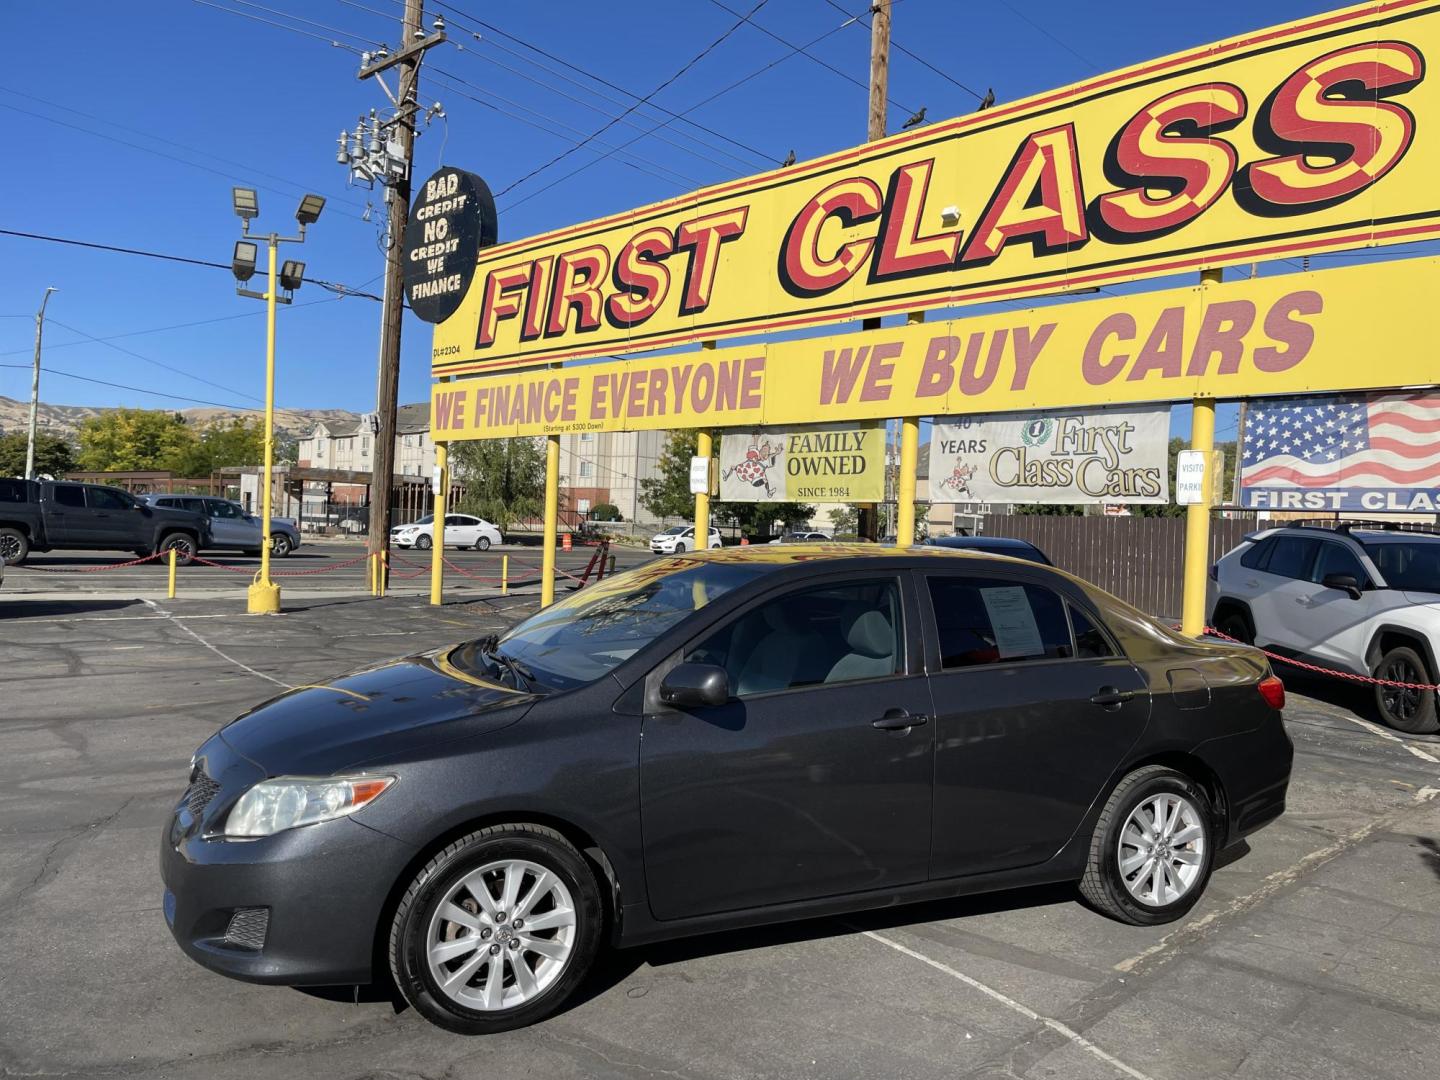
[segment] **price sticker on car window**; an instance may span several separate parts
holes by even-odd
[[[996,647],[1001,659],[1023,656],[1043,655],[1044,649],[1034,614],[1023,586],[981,588],[980,592],[991,622]]]

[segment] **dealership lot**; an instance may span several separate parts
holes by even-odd
[[[0,724],[0,956],[0,1064],[8,1073],[156,1077],[290,1075],[337,1077],[1063,1077],[1429,1077],[1440,987],[1440,741],[1404,738],[1366,726],[1363,693],[1292,678],[1287,721],[1298,752],[1288,814],[1215,875],[1206,898],[1185,923],[1149,930],[1118,926],[1076,904],[1067,889],[1032,890],[719,936],[612,955],[574,1007],[536,1028],[476,1040],[447,1036],[384,1000],[240,985],[205,972],[180,954],[164,925],[155,857],[162,820],[183,786],[188,754],[220,723],[269,694],[385,658],[498,629],[533,607],[533,597],[492,595],[434,609],[412,597],[314,597],[277,618],[243,616],[243,599],[144,601],[79,594],[53,599],[10,589],[25,582],[18,570],[0,598],[0,652],[7,660]]]

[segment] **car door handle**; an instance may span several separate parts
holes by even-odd
[[[1244,582],[1245,587],[1254,589],[1260,587],[1259,580],[1251,579]]]
[[[929,717],[922,715],[912,714],[903,710],[889,710],[881,718],[871,721],[871,725],[879,730],[892,731],[907,730],[912,727],[927,724]]]
[[[1135,691],[1121,690],[1111,686],[1104,686],[1089,698],[1092,703],[1107,708],[1117,707],[1130,700],[1135,696]]]

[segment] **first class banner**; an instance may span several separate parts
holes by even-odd
[[[1216,397],[1230,399],[1434,384],[1437,374],[1433,343],[1440,338],[1440,259],[1394,261],[1084,301],[944,322],[912,324],[842,335],[443,382],[432,387],[432,437],[441,441],[579,432],[775,427],[913,416],[941,417]]]
[[[779,170],[707,188],[676,199],[482,251],[459,308],[435,329],[432,366],[437,376],[494,371],[951,305],[1039,295],[1197,269],[1363,246],[1408,242],[1440,234],[1440,88],[1426,66],[1440,45],[1440,3],[1390,0],[1351,7],[1223,41]]]

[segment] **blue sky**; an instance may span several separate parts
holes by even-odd
[[[232,183],[259,186],[263,227],[289,229],[300,194],[312,189],[330,202],[306,244],[285,254],[306,261],[310,275],[372,292],[379,288],[381,215],[362,221],[367,201],[381,206],[382,192],[349,187],[334,157],[337,132],[382,100],[378,87],[357,81],[358,49],[398,39],[399,0],[55,0],[42,4],[6,4],[0,20],[7,41],[48,43],[12,49],[0,86],[9,153],[0,184],[0,228],[226,262],[239,230],[229,204]],[[769,0],[742,26],[654,98],[710,130],[673,125],[605,158],[610,149],[657,125],[664,115],[643,105],[593,143],[499,197],[501,239],[518,238],[776,165],[792,148],[801,160],[864,140],[867,91],[816,60],[865,82],[870,33],[850,16],[866,12],[863,0]],[[452,43],[431,50],[421,96],[442,102],[449,119],[431,124],[416,145],[419,178],[443,160],[481,173],[499,193],[635,103],[582,71],[640,95],[655,89],[732,26],[757,0],[637,0],[621,5],[565,0],[523,4],[428,0],[426,19],[445,14]],[[201,401],[253,407],[263,394],[263,304],[236,297],[227,272],[0,235],[0,365],[0,396],[27,398],[34,313],[45,285],[56,285],[46,336],[46,367],[135,387],[126,391],[47,373],[41,395],[55,404],[185,406]],[[970,111],[990,86],[1002,102],[1091,74],[1321,10],[1325,4],[1276,0],[1263,5],[1211,0],[1199,21],[1194,6],[1145,4],[1096,6],[1055,0],[895,0],[890,129],[923,105],[932,120]],[[279,405],[292,407],[373,408],[379,304],[306,285],[280,314]],[[430,326],[407,318],[401,377],[401,401],[427,397]],[[1221,436],[1234,433],[1233,408],[1220,417]],[[536,44],[562,62],[535,55],[522,43]],[[1188,431],[1188,415],[1176,409],[1176,431]]]

